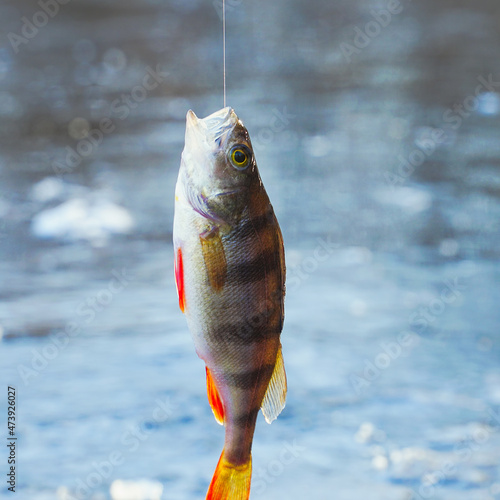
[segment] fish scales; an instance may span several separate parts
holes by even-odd
[[[280,334],[283,326],[285,269],[283,243],[280,229],[257,169],[248,132],[231,108],[225,108],[204,119],[198,119],[191,110],[187,115],[186,138],[176,190],[176,202],[174,222],[174,247],[176,258],[176,279],[180,306],[185,314],[199,357],[204,360],[207,368],[207,392],[216,419],[225,425],[225,441],[222,453],[207,494],[207,499],[249,499],[251,471],[251,448],[258,410],[262,410],[267,421],[271,422],[285,406],[286,380],[281,351]]]

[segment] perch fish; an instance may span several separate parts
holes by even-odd
[[[287,388],[280,339],[284,318],[285,264],[282,234],[258,171],[248,131],[232,109],[226,107],[201,120],[190,110],[187,114],[185,143],[175,193],[175,209],[173,238],[175,257],[175,275],[180,309],[185,315],[199,357],[205,362],[208,398],[216,420],[225,426],[224,447],[207,493],[207,500],[244,500],[249,498],[251,477],[251,449],[258,412],[261,408],[266,420],[270,424],[284,408]]]

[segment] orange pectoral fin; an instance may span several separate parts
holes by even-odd
[[[208,367],[206,367],[207,390],[208,398],[211,407],[217,422],[222,425],[224,424],[224,412],[222,402],[210,371]]]
[[[227,262],[224,247],[218,230],[214,231],[208,231],[206,234],[200,235],[200,242],[208,278],[210,285],[215,292],[222,290],[225,282],[227,271]]]
[[[182,252],[181,248],[178,248],[176,253],[174,265],[175,277],[180,309],[184,314],[186,302],[185,301],[184,275],[183,260]]]

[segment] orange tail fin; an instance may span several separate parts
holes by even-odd
[[[251,455],[248,460],[245,464],[236,466],[227,461],[224,455],[224,450],[223,450],[207,493],[206,500],[248,500],[250,495],[250,488],[252,467],[251,462]]]

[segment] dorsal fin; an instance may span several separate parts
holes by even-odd
[[[287,386],[286,376],[282,351],[280,346],[278,350],[274,369],[261,406],[262,412],[265,418],[266,422],[270,423],[278,417],[285,405],[286,400]]]
[[[208,399],[216,420],[219,424],[224,425],[224,412],[222,402],[210,371],[208,367],[206,367],[207,391]]]

